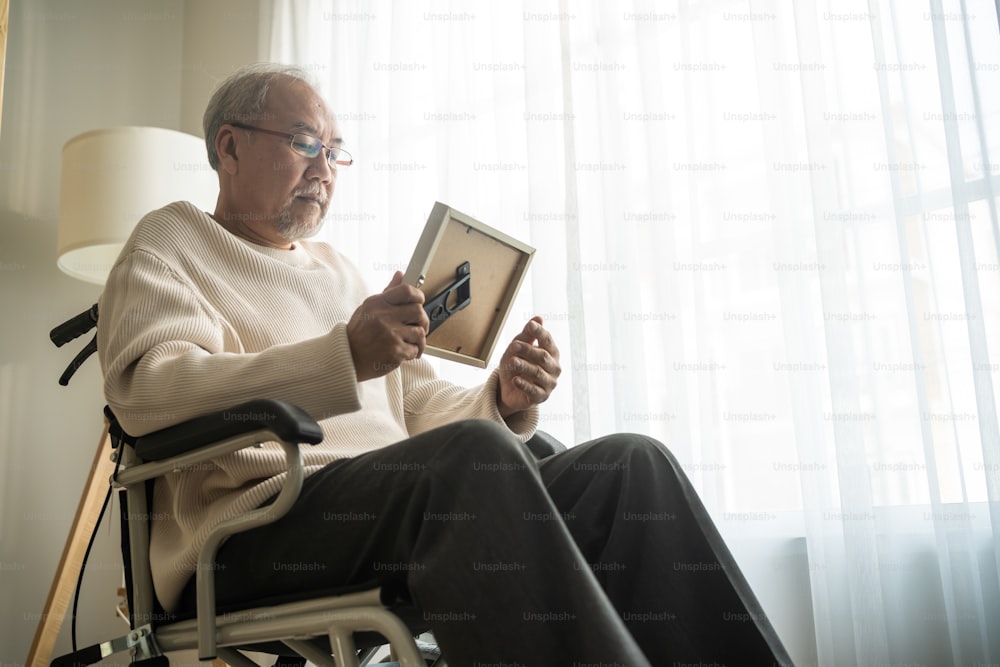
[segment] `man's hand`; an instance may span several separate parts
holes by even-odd
[[[424,351],[429,320],[423,308],[424,294],[417,288],[403,283],[403,274],[398,270],[383,292],[367,298],[355,312],[347,325],[347,333],[354,362],[356,375],[359,382],[385,375],[399,366],[402,362],[419,358]]]
[[[557,379],[561,372],[558,349],[551,335],[542,325],[542,318],[537,316],[528,321],[521,333],[515,336],[500,360],[499,387],[497,402],[499,411],[504,418],[546,401],[557,383]]]

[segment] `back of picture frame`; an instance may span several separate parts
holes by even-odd
[[[436,296],[440,296],[438,307],[428,314],[434,322],[427,340],[426,354],[483,368],[487,366],[497,341],[535,252],[534,248],[441,202],[436,201],[404,275],[404,281],[421,289],[426,295],[425,309]],[[468,279],[457,288],[463,277]]]

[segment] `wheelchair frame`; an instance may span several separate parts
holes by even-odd
[[[236,667],[257,665],[237,649],[256,651],[255,644],[279,641],[300,657],[322,667],[358,667],[372,658],[379,647],[358,651],[353,633],[370,630],[384,637],[390,647],[390,655],[403,667],[427,667],[410,628],[382,602],[380,588],[240,610],[238,614],[217,615],[214,584],[215,558],[219,546],[230,535],[273,522],[285,514],[298,498],[304,475],[300,446],[319,443],[324,435],[318,424],[305,412],[285,402],[263,398],[137,438],[125,433],[108,407],[105,411],[117,466],[109,484],[125,497],[122,507],[127,538],[123,537],[131,631],[125,636],[77,650],[52,660],[51,667],[75,667],[92,664],[123,650],[132,651],[134,662],[152,666],[169,664],[164,652],[197,648],[200,660],[219,658]],[[274,503],[228,519],[214,528],[200,551],[196,573],[197,616],[193,619],[158,623],[149,557],[149,510],[148,483],[165,474],[249,447],[262,447],[267,443],[277,443],[285,450],[286,478]],[[59,347],[98,325],[97,305],[51,330],[50,339]],[[82,363],[96,351],[96,335],[76,356],[58,382],[65,386]],[[325,636],[329,641],[329,653],[314,640]],[[441,658],[431,663],[443,667]]]
[[[216,613],[214,580],[216,551],[227,536],[279,520],[296,501],[304,479],[300,446],[318,443],[323,434],[314,420],[296,407],[276,400],[258,400],[139,438],[129,438],[109,413],[110,429],[120,465],[110,484],[126,497],[122,506],[127,528],[131,633],[117,640],[88,647],[53,660],[52,667],[89,664],[109,655],[108,650],[134,649],[136,661],[163,662],[165,652],[196,648],[201,661],[219,657],[231,665],[255,665],[236,649],[255,650],[254,644],[279,641],[293,652],[317,665],[357,667],[360,663],[353,633],[360,631],[375,631],[386,639],[394,657],[404,667],[427,667],[409,627],[382,602],[380,588],[263,607],[254,607],[220,615]],[[165,474],[249,447],[260,447],[269,442],[277,442],[285,452],[287,476],[275,502],[229,519],[215,527],[199,553],[196,574],[197,618],[159,624],[149,562],[149,522],[147,483]],[[311,640],[323,636],[329,639],[332,656]],[[244,417],[252,415],[272,417],[268,423]]]

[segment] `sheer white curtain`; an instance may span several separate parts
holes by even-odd
[[[888,0],[604,2],[589,0],[504,2],[275,0],[264,2],[264,48],[271,58],[312,69],[340,118],[356,164],[341,175],[326,238],[358,261],[376,290],[405,264],[432,203],[439,199],[534,245],[539,251],[508,326],[511,334],[532,314],[541,313],[561,344],[564,373],[560,388],[545,407],[543,428],[570,442],[620,430],[647,432],[671,444],[743,562],[767,552],[738,546],[769,537],[791,545],[750,578],[800,664],[988,664],[1000,661],[1000,441],[994,384],[1000,376],[1000,267],[996,193],[1000,183],[1000,47],[996,4],[989,0]],[[482,375],[454,364],[440,364],[441,374],[468,384]],[[802,594],[805,610],[769,592],[768,580]]]

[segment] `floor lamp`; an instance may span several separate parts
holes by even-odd
[[[151,127],[119,127],[90,131],[70,139],[63,147],[62,156],[58,237],[58,267],[70,276],[96,284],[103,284],[125,241],[138,221],[146,213],[176,200],[186,200],[207,211],[214,211],[218,190],[217,176],[208,164],[203,139],[176,131]],[[27,667],[44,667],[48,664],[74,592],[88,539],[95,527],[108,482],[113,469],[105,426],[37,628],[26,663]]]

